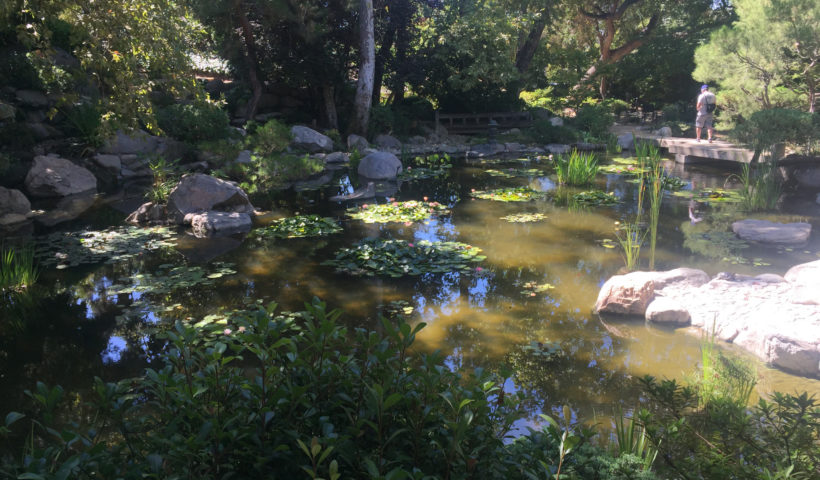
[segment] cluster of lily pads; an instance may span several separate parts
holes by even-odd
[[[674,196],[690,198],[699,203],[738,203],[742,201],[742,197],[739,191],[730,190],[719,188],[706,188],[693,191],[678,191],[673,193]]]
[[[289,217],[276,220],[266,227],[253,230],[249,236],[253,238],[263,239],[274,238],[297,238],[329,235],[341,232],[342,228],[335,219],[327,217],[321,217],[317,215],[296,215],[298,216]]]
[[[171,229],[164,227],[143,228],[132,226],[125,226],[98,231],[56,232],[35,240],[35,256],[41,266],[54,266],[58,269],[99,262],[114,263],[137,257],[147,252],[175,246],[174,238],[175,234]]]
[[[592,190],[590,191],[584,191],[573,195],[572,200],[577,204],[588,206],[599,206],[612,205],[620,202],[613,192],[608,193],[598,190]]]
[[[525,296],[529,297],[533,297],[537,296],[537,294],[546,292],[555,288],[555,286],[549,283],[544,283],[540,284],[534,281],[530,281],[522,284],[521,286],[523,289],[520,293]]]
[[[404,180],[417,180],[421,179],[441,177],[447,174],[452,166],[452,161],[448,154],[444,154],[440,155],[436,154],[425,157],[415,157],[413,166],[409,166],[397,175],[398,178]]]
[[[399,240],[391,240],[368,238],[359,242],[352,247],[340,249],[333,260],[325,261],[323,265],[335,266],[337,271],[366,276],[384,275],[396,278],[408,275],[419,275],[427,273],[444,273],[456,271],[468,272],[481,269],[473,266],[487,258],[481,254],[481,249],[467,244],[456,242],[436,242],[422,241],[415,243]]]
[[[499,218],[511,223],[527,223],[540,221],[545,219],[548,217],[546,215],[539,213],[520,213],[516,214],[512,214]]]
[[[543,198],[547,196],[545,192],[532,189],[528,187],[511,187],[507,188],[501,188],[492,190],[474,191],[470,193],[474,198],[491,200],[503,202],[525,202]]]
[[[540,169],[534,168],[508,168],[503,170],[493,169],[489,169],[485,170],[485,173],[491,176],[504,178],[525,177],[532,177],[542,175],[544,174]]]
[[[641,166],[638,159],[633,157],[628,158],[617,158],[613,159],[613,163],[609,165],[605,165],[600,167],[601,172],[612,174],[627,175],[638,175],[650,172],[648,166]]]
[[[354,207],[347,210],[347,215],[355,219],[361,220],[367,223],[380,223],[397,222],[406,223],[418,222],[426,220],[433,215],[445,215],[449,213],[449,209],[444,205],[438,202],[416,201],[409,201],[399,202],[393,201],[393,202],[382,204],[366,204],[359,207]]]

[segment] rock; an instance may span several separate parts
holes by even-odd
[[[504,145],[500,144],[488,144],[479,144],[473,145],[467,154],[468,157],[480,157],[493,156],[505,151]]]
[[[792,297],[794,303],[809,305],[820,305],[820,260],[812,262],[798,265],[793,267],[785,274],[784,279],[792,284],[794,289]]]
[[[384,134],[380,134],[375,137],[374,142],[375,145],[380,148],[391,148],[400,149],[402,144],[399,140],[392,136]]]
[[[228,235],[250,231],[252,224],[251,215],[247,213],[212,211],[198,213],[193,213],[186,215],[184,220],[186,224],[190,223],[194,235],[198,237],[206,237],[216,235]]]
[[[54,207],[43,214],[35,217],[36,221],[45,226],[50,227],[60,223],[76,219],[93,206],[96,200],[96,196],[94,192],[87,192],[66,196],[60,199]]]
[[[148,202],[143,204],[136,210],[127,217],[126,222],[129,223],[138,225],[149,224],[163,224],[167,222],[167,213],[166,206],[162,205],[158,205],[151,202]]]
[[[25,183],[28,192],[35,197],[45,197],[66,196],[96,190],[97,181],[93,174],[88,170],[75,164],[68,160],[52,154],[48,156],[35,156],[33,165],[26,176]]]
[[[227,236],[220,236],[205,238],[201,238],[191,235],[185,235],[178,238],[175,250],[181,253],[187,261],[193,264],[204,264],[241,246],[243,240]]]
[[[334,152],[327,155],[324,159],[325,163],[347,163],[349,160],[349,154],[342,152]]]
[[[732,223],[732,229],[741,239],[768,244],[787,245],[801,245],[807,243],[811,230],[811,224],[802,222],[783,224],[763,220],[748,219]]]
[[[24,215],[13,213],[2,213],[0,216],[0,227],[7,227],[16,225],[27,221],[29,219]]]
[[[93,157],[95,162],[101,167],[115,174],[119,175],[122,169],[122,163],[119,155],[103,154],[98,154]]]
[[[241,150],[234,161],[234,163],[241,164],[248,164],[252,162],[251,154],[251,150]]]
[[[29,201],[21,191],[14,189],[10,189],[0,186],[0,215],[5,214],[17,214],[25,216],[31,212],[31,205]]]
[[[33,122],[25,124],[28,128],[38,140],[45,140],[62,136],[62,132],[55,128],[49,125],[43,123]]]
[[[367,186],[363,189],[357,190],[350,194],[333,196],[328,199],[331,201],[340,201],[357,200],[375,198],[375,186],[374,182],[368,182]]]
[[[365,138],[361,136],[354,134],[350,134],[347,139],[347,146],[349,151],[356,150],[362,153],[365,149],[369,148],[369,144]]]
[[[7,104],[0,101],[0,120],[5,120],[14,119],[16,114],[15,108],[12,106]]]
[[[672,131],[670,127],[666,126],[664,126],[654,132],[652,132],[656,135],[663,137],[668,137],[672,136]]]
[[[116,154],[141,154],[143,155],[153,153],[157,150],[160,138],[149,135],[146,131],[138,130],[128,134],[119,129],[113,138],[107,139],[100,151],[101,153]]]
[[[549,119],[551,125],[554,126],[564,126],[564,122],[562,118],[558,117],[553,117]]]
[[[629,150],[633,149],[634,145],[634,135],[631,133],[628,133],[617,136],[617,140],[618,144],[621,148],[625,150]]]
[[[709,282],[710,278],[708,274],[701,270],[684,267],[662,272],[654,272],[653,280],[656,291],[665,289],[671,287],[677,288],[686,287],[699,287]]]
[[[676,300],[665,297],[658,296],[648,304],[645,313],[645,319],[650,322],[655,323],[678,326],[690,324],[691,320],[690,314],[688,310]]]
[[[322,152],[330,152],[333,148],[333,143],[330,138],[316,131],[304,126],[292,126],[291,131],[293,138],[291,145],[294,148],[307,151],[311,153]]]
[[[519,135],[521,134],[521,130],[518,128],[512,128],[502,133],[509,135]]]
[[[56,66],[65,68],[70,69],[77,69],[81,68],[81,62],[77,58],[67,51],[59,47],[55,47],[53,53],[52,60]]]
[[[553,154],[567,154],[570,150],[570,146],[565,144],[549,144],[545,146],[546,151]]]
[[[795,167],[790,170],[789,178],[793,178],[800,187],[814,189],[820,188],[820,169],[816,166],[802,166],[798,167]]]
[[[816,202],[819,206],[820,204],[820,193],[818,193],[816,198]]]
[[[14,93],[18,101],[19,102],[27,107],[44,108],[49,105],[49,101],[46,95],[42,92],[31,90],[18,90]]]
[[[509,142],[504,144],[504,148],[507,152],[514,153],[520,152],[525,150],[526,146],[522,144],[513,142]]]
[[[624,275],[616,275],[605,282],[600,291],[594,308],[597,313],[609,313],[627,315],[644,315],[647,307],[654,297],[655,288],[653,280],[655,276],[653,272],[634,272]]]
[[[358,174],[364,177],[377,180],[386,179],[395,179],[398,174],[402,171],[402,165],[399,159],[393,153],[378,151],[367,155],[362,159],[358,167]]]
[[[229,213],[237,213],[254,214],[254,209],[245,192],[233,183],[200,173],[185,174],[169,195],[167,209],[168,219],[178,224],[182,224],[187,214],[213,211],[219,211]]]
[[[427,139],[426,138],[422,136],[416,135],[417,136],[413,136],[408,139],[407,143],[414,145],[422,145],[426,143]]]

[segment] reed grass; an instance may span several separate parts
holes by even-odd
[[[711,330],[704,334],[701,340],[701,373],[698,383],[700,399],[703,405],[708,405],[716,401],[729,402],[740,408],[747,406],[757,382],[757,372],[752,363],[742,358],[723,355],[717,347],[717,334],[713,323]]]
[[[621,413],[615,420],[615,430],[619,456],[627,454],[631,454],[641,459],[643,471],[649,471],[658,454],[658,448],[652,446],[645,429],[638,425],[634,418],[627,418]]]
[[[783,188],[781,183],[777,177],[776,172],[777,167],[776,162],[773,161],[762,164],[753,170],[749,164],[743,164],[740,176],[732,176],[739,179],[743,186],[740,191],[741,199],[740,206],[747,211],[762,211],[775,209],[778,200],[782,192]]]
[[[558,155],[555,159],[555,167],[559,183],[567,185],[573,185],[577,186],[590,184],[598,173],[599,167],[597,156],[593,153],[584,153],[574,150],[568,155]]]
[[[16,248],[4,246],[0,248],[0,290],[17,290],[25,288],[34,284],[38,277],[39,273],[35,263],[34,255],[34,251],[32,247]]]
[[[617,238],[622,248],[622,254],[627,270],[634,271],[639,262],[641,249],[647,233],[647,231],[641,229],[638,223],[633,224],[623,224],[615,233]]]
[[[642,151],[646,156],[646,163],[648,169],[645,175],[649,193],[649,226],[650,246],[649,269],[654,271],[655,265],[655,256],[660,210],[663,198],[663,191],[664,171],[661,159],[661,155],[658,147],[652,144],[647,143],[642,145]]]

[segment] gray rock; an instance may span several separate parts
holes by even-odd
[[[60,67],[72,69],[78,68],[82,67],[80,61],[74,56],[67,51],[59,47],[54,47],[54,53],[52,59],[55,65]]]
[[[802,222],[785,224],[772,222],[764,220],[748,219],[732,223],[732,230],[742,239],[766,244],[785,245],[801,245],[806,243],[811,233],[811,224]]]
[[[374,182],[368,182],[367,186],[363,189],[357,190],[350,194],[333,196],[328,199],[331,201],[342,201],[357,200],[375,198],[375,186]]]
[[[136,210],[127,217],[126,222],[129,223],[138,225],[153,224],[162,224],[167,223],[167,213],[165,205],[158,205],[151,202],[148,202],[143,204]]]
[[[518,143],[510,142],[511,143],[506,143],[505,142],[504,147],[507,152],[515,153],[523,151],[526,149],[526,146],[522,144]]]
[[[119,155],[103,154],[98,154],[93,157],[95,163],[104,169],[108,170],[115,174],[119,175],[122,169],[122,163]]]
[[[656,296],[654,300],[650,302],[645,311],[645,319],[652,323],[680,326],[689,325],[691,321],[690,312],[676,300],[664,297]]]
[[[147,132],[140,130],[127,134],[121,130],[118,130],[113,138],[107,139],[100,151],[101,153],[118,154],[150,154],[156,152],[159,144],[159,137],[150,136]]]
[[[426,138],[422,136],[417,135],[409,138],[407,143],[414,145],[420,145],[425,144],[427,140]]]
[[[94,192],[85,192],[64,197],[60,199],[54,207],[43,214],[35,217],[37,222],[45,226],[50,227],[60,223],[76,219],[93,206],[96,200],[96,196]]]
[[[617,136],[617,140],[618,144],[621,148],[625,150],[629,150],[633,149],[634,145],[634,135],[631,133],[628,133]]]
[[[29,201],[21,191],[14,189],[10,189],[0,186],[0,214],[17,214],[25,216],[31,212],[31,205]]]
[[[40,108],[44,108],[49,105],[49,101],[46,95],[42,92],[31,90],[17,90],[15,93],[17,100],[22,104],[29,107]]]
[[[252,162],[251,154],[251,150],[244,150],[240,151],[237,157],[234,161],[235,163],[240,164],[248,164]]]
[[[185,174],[169,195],[167,211],[169,220],[179,224],[183,223],[185,216],[192,213],[199,213],[211,211],[219,211],[229,213],[237,213],[254,214],[254,209],[250,202],[246,193],[235,184],[200,173]]]
[[[198,213],[192,213],[185,216],[185,224],[190,224],[194,235],[198,237],[207,237],[217,235],[229,235],[249,231],[252,226],[252,222],[251,215],[247,213],[212,211]]]
[[[571,148],[569,145],[563,144],[549,144],[545,146],[546,151],[553,154],[565,154],[569,152]]]
[[[672,131],[670,127],[666,126],[664,126],[654,132],[654,134],[660,136],[664,137],[668,137],[672,136]]]
[[[305,150],[311,153],[322,152],[330,152],[333,148],[333,143],[330,138],[316,131],[304,126],[292,126],[291,131],[293,138],[291,143],[291,147],[302,150]]]
[[[365,138],[361,136],[354,134],[350,134],[347,139],[347,146],[350,151],[355,149],[361,152],[369,148],[369,144]]]
[[[46,121],[47,117],[46,113],[42,110],[27,110],[25,114],[26,121],[30,123],[41,123]]]
[[[552,126],[564,126],[564,121],[562,118],[558,117],[553,117],[549,119],[549,120]]]
[[[327,155],[324,159],[325,163],[347,163],[349,160],[349,154],[342,152],[334,152]]]
[[[374,142],[375,145],[380,148],[393,148],[400,149],[402,144],[399,140],[392,136],[384,134],[380,134],[375,137]]]
[[[38,140],[45,140],[62,136],[62,133],[54,127],[43,123],[38,123],[34,122],[25,124]]]
[[[4,213],[0,215],[0,227],[6,227],[15,226],[22,223],[26,222],[29,218],[24,215],[13,213]]]
[[[68,160],[55,155],[35,156],[34,162],[25,179],[26,188],[30,195],[37,197],[46,197],[65,196],[92,191],[96,191],[97,181],[93,174],[88,170],[75,164]]]
[[[16,113],[14,107],[5,103],[0,102],[0,120],[7,120],[15,118]]]
[[[362,159],[358,167],[358,174],[365,177],[376,180],[387,179],[395,179],[398,174],[402,171],[402,165],[400,161],[394,154],[387,152],[375,152],[369,154]]]

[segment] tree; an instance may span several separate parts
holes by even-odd
[[[354,101],[354,117],[350,129],[352,133],[366,135],[373,92],[375,61],[375,56],[373,4],[372,0],[360,0],[359,20],[360,54],[356,95]]]

